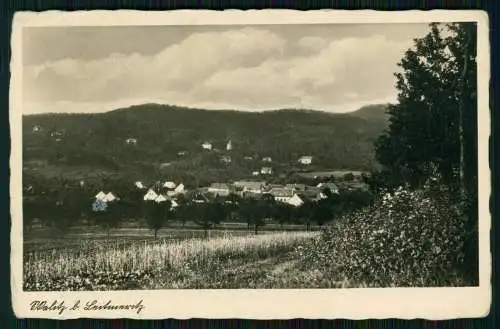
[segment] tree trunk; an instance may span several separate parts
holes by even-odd
[[[208,228],[206,225],[204,228],[204,239],[208,239]]]
[[[156,228],[154,231],[154,240],[158,239],[157,238],[157,234],[158,230]]]
[[[306,230],[309,231],[310,229],[310,221],[307,221],[306,226]]]
[[[258,226],[256,223],[254,226],[254,232],[256,236],[258,233]]]

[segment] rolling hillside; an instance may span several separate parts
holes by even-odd
[[[46,176],[63,176],[74,179],[108,176],[138,178],[187,175],[209,177],[215,179],[242,178],[263,165],[260,159],[267,156],[273,159],[272,167],[279,173],[301,168],[296,160],[304,154],[315,157],[311,169],[333,168],[366,170],[374,166],[373,143],[386,126],[385,105],[370,106],[348,114],[334,114],[323,112],[288,109],[258,113],[231,111],[213,111],[152,104],[147,104],[98,114],[48,114],[23,116],[23,153],[25,173]],[[201,144],[206,141],[211,142],[215,150],[209,151],[201,149]],[[232,164],[222,164],[219,158],[223,155],[231,155]],[[225,148],[228,140],[232,141],[233,149],[228,153]],[[127,139],[135,139],[137,143],[127,143]]]

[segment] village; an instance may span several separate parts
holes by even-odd
[[[159,180],[151,184],[146,184],[142,181],[133,182],[135,189],[142,193],[143,202],[151,201],[158,203],[169,201],[172,210],[178,207],[180,198],[184,201],[195,203],[206,203],[212,200],[223,199],[230,203],[233,198],[249,199],[270,198],[276,202],[300,208],[305,202],[315,202],[326,199],[330,196],[340,194],[339,186],[333,180],[333,176],[327,178],[316,184],[292,183],[278,184],[269,182],[265,179],[274,173],[272,165],[273,159],[267,155],[260,159],[263,165],[252,172],[253,179],[243,180],[236,180],[229,182],[214,182],[207,186],[198,186],[188,190],[183,182],[176,182],[169,180],[163,181]],[[99,191],[95,196],[95,208],[101,203],[107,203],[120,200],[120,195],[113,191]],[[230,154],[234,147],[230,139],[226,145],[224,154],[220,155],[220,161],[225,164],[230,164],[232,160]],[[353,176],[347,179],[352,181],[346,189],[350,191],[357,187],[359,189],[368,189],[359,177]],[[312,164],[314,156],[304,155],[297,159],[298,164],[306,167]],[[200,147],[206,152],[222,152],[209,142],[203,142]],[[126,138],[126,144],[137,145],[137,138]],[[245,156],[244,160],[254,160],[253,156]],[[187,151],[179,151],[179,156],[184,156]]]

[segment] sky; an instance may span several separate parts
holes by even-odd
[[[209,109],[233,109],[247,111],[260,111],[284,108],[303,108],[334,112],[352,111],[364,105],[392,102],[396,101],[394,72],[398,71],[397,62],[403,57],[406,50],[413,46],[413,39],[423,37],[428,31],[427,24],[331,24],[325,25],[173,26],[57,27],[31,27],[23,29],[23,114],[53,112],[101,112],[144,103],[157,103]]]

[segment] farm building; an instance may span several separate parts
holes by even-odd
[[[260,171],[261,174],[266,175],[270,175],[274,172],[273,171],[271,167],[262,167]]]
[[[175,189],[177,185],[174,182],[170,181],[166,181],[163,185],[164,188],[171,189]]]
[[[177,194],[181,194],[185,192],[185,188],[184,184],[180,183],[174,190],[174,193]]]
[[[264,181],[236,181],[232,184],[237,190],[243,192],[243,193],[248,192],[257,194],[261,194],[263,191],[266,184]]]
[[[96,200],[102,200],[106,197],[106,193],[105,193],[102,191],[100,191],[95,197]]]
[[[339,193],[339,189],[337,185],[336,184],[331,182],[326,182],[328,183],[320,183],[316,186],[321,189],[325,189],[325,188],[329,190],[330,192],[334,194],[338,194]]]
[[[298,162],[305,165],[308,165],[312,163],[312,158],[313,160],[312,156],[303,156],[299,158]]]
[[[118,200],[118,199],[112,192],[108,192],[102,200],[103,201],[108,202],[112,202]]]
[[[215,196],[228,196],[232,191],[232,190],[228,184],[222,183],[213,183],[208,188],[208,192],[214,195]]]
[[[227,164],[232,162],[230,161],[232,161],[230,156],[225,155],[223,156],[222,156],[220,160],[222,160],[220,161]]]
[[[167,198],[161,194],[160,193],[154,201],[157,203],[159,203],[167,201]]]
[[[138,189],[144,189],[146,188],[142,182],[141,181],[137,181],[136,180],[135,185]]]
[[[136,145],[137,143],[137,139],[135,138],[127,138],[125,142],[127,143],[125,144],[132,145]]]
[[[202,142],[202,148],[208,150],[212,150],[212,143],[208,142],[204,142],[203,144]]]
[[[262,160],[264,162],[272,162],[272,158],[270,157],[263,157]]]
[[[155,201],[158,196],[158,194],[153,190],[151,189],[150,188],[144,196],[143,199],[145,201]]]
[[[252,174],[254,176],[259,176],[260,174],[260,172],[258,171],[253,171]]]

